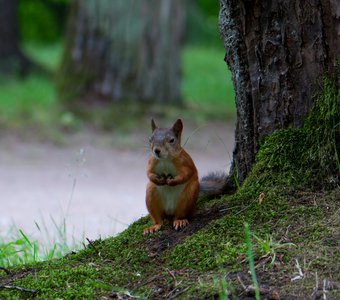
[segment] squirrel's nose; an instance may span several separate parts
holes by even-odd
[[[156,148],[155,147],[154,152],[158,157],[160,155],[161,151],[160,149]]]

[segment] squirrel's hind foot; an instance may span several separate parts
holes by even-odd
[[[144,235],[154,233],[160,230],[161,226],[160,224],[156,224],[154,225],[149,227],[143,230],[145,231],[143,233]]]
[[[189,223],[187,219],[182,219],[178,220],[174,220],[173,222],[173,226],[175,230],[178,230],[183,228],[187,226],[188,224],[189,226]]]

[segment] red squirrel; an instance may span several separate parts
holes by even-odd
[[[206,196],[214,196],[222,194],[226,186],[226,175],[222,173],[221,174],[213,173],[199,181],[198,172],[196,167],[190,155],[181,147],[181,138],[183,127],[182,119],[178,119],[171,128],[158,128],[153,118],[151,121],[152,134],[149,140],[151,149],[151,155],[148,162],[147,173],[149,180],[146,191],[146,205],[153,223],[154,224],[144,230],[144,234],[153,233],[160,230],[165,218],[170,219],[175,230],[183,228],[189,224],[188,219],[193,215],[199,195]]]

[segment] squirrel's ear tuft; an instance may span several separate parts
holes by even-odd
[[[154,120],[155,119],[151,119],[151,123],[152,133],[157,127],[157,126]]]
[[[177,137],[177,138],[180,137],[183,129],[183,124],[181,119],[177,119],[177,120],[174,124],[172,128],[172,129]]]

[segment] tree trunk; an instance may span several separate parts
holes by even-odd
[[[181,80],[180,53],[183,39],[185,6],[183,0],[152,0],[144,1],[122,0],[89,0],[85,1],[75,0],[72,5],[67,38],[58,80],[61,98],[71,105],[76,99],[78,103],[84,99],[90,102],[120,102],[128,100],[146,102],[177,103],[181,101],[181,93],[180,84]]]
[[[29,59],[24,56],[19,46],[19,32],[17,18],[17,0],[0,0],[0,57],[0,73],[6,74],[16,72],[20,74],[25,75],[29,70],[32,65]]]
[[[237,120],[235,136],[235,145],[231,175],[237,176],[240,183],[244,181],[253,164],[261,139],[278,129],[294,126],[299,127],[303,125],[304,118],[311,108],[313,103],[313,94],[319,88],[325,74],[334,74],[338,73],[337,59],[339,59],[340,39],[340,2],[331,0],[295,1],[291,0],[265,1],[235,0],[220,0],[220,31],[226,51],[225,60],[231,70],[236,94]]]

